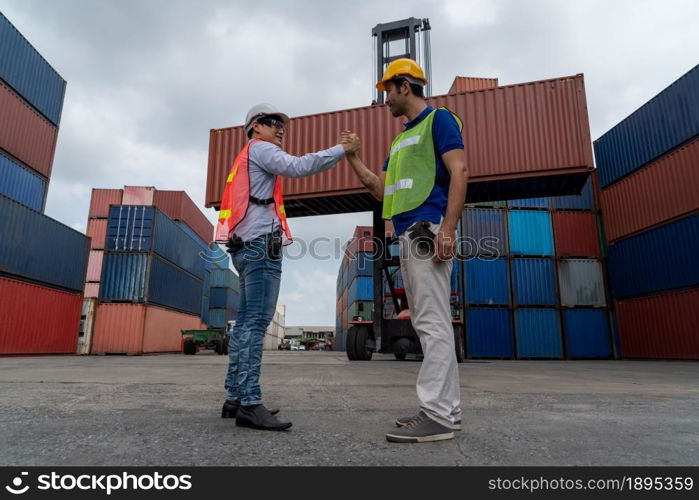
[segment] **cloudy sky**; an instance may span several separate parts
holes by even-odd
[[[0,0],[0,9],[68,82],[54,167],[47,202],[46,214],[84,232],[91,188],[149,184],[161,189],[185,190],[214,222],[215,212],[204,207],[209,129],[241,124],[249,106],[267,100],[293,116],[367,105],[373,98],[372,29],[376,24],[414,17],[431,19],[433,94],[446,93],[455,75],[499,78],[501,85],[585,73],[592,139],[599,136],[699,62],[698,2],[694,0],[574,0],[465,0],[380,2],[364,0],[348,2],[202,0]],[[339,261],[308,258],[285,261],[280,302],[287,305],[287,325],[335,325],[335,282]],[[295,236],[306,239],[322,236],[346,240],[356,225],[371,223],[369,214],[292,219]]]

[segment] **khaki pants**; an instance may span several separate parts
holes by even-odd
[[[401,269],[413,326],[420,340],[424,357],[417,381],[417,393],[421,408],[428,416],[442,425],[451,426],[461,419],[459,373],[456,359],[454,337],[450,311],[450,281],[453,261],[434,263],[432,254],[426,255],[425,250],[418,249],[417,243],[409,239],[407,230],[399,237]],[[431,224],[431,232],[437,233],[439,225]]]

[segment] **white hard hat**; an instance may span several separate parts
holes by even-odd
[[[248,111],[245,122],[245,126],[246,134],[249,136],[251,130],[254,122],[258,119],[264,116],[272,115],[281,117],[287,127],[290,121],[288,116],[280,111],[274,106],[268,103],[262,103],[254,106]]]

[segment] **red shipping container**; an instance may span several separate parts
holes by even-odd
[[[84,298],[98,298],[99,294],[99,290],[100,282],[87,282],[85,285]]]
[[[99,189],[93,188],[92,193],[88,217],[91,218],[107,218],[109,215],[109,206],[113,204],[118,205],[122,203],[123,191],[122,189]]]
[[[101,281],[101,275],[104,252],[103,250],[91,250],[88,261],[88,265],[86,281],[91,282],[97,282]]]
[[[76,350],[82,306],[82,295],[78,293],[71,293],[6,278],[0,278],[0,351],[0,355],[15,354],[74,354]]]
[[[684,216],[699,209],[699,137],[685,146],[661,158],[644,168],[635,172],[609,187],[601,191],[601,204],[606,233],[609,242],[614,242],[650,228]]]
[[[489,89],[498,87],[498,78],[478,78],[457,76],[454,80],[447,94],[451,94],[481,90]]]
[[[103,250],[105,247],[108,219],[93,219],[88,220],[86,235],[91,238],[91,249],[96,250]]]
[[[447,107],[462,118],[466,160],[470,173],[469,202],[485,199],[508,199],[514,193],[521,198],[570,194],[582,187],[593,167],[592,154],[583,75],[429,98],[427,104]],[[385,104],[294,118],[286,134],[285,148],[290,154],[299,155],[336,145],[338,133],[344,129],[356,131],[361,136],[363,145],[360,155],[369,168],[379,174],[393,139],[402,129],[402,118],[393,118]],[[289,216],[313,215],[371,210],[373,198],[359,181],[345,159],[337,166],[320,174],[297,179],[284,178],[285,206]],[[235,156],[247,141],[243,126],[210,130],[210,138],[206,201],[206,207],[218,207],[229,170]]]
[[[556,251],[556,255],[568,257],[600,257],[600,252],[599,235],[596,214],[592,212],[561,211],[553,213],[553,227]]]
[[[0,148],[9,153],[46,178],[50,179],[57,138],[58,129],[32,108],[21,98],[0,81]]]
[[[121,204],[126,205],[153,205],[153,202],[155,187],[125,186],[123,191],[123,195]]]
[[[97,307],[94,326],[91,354],[102,354],[115,353],[133,355],[164,352],[181,352],[181,330],[200,329],[202,323],[200,317],[186,314],[150,305],[113,303],[100,303]]]
[[[629,300],[616,302],[618,327],[621,346],[621,353],[623,358],[661,358],[684,359],[699,359],[699,297],[699,289],[675,292]]]
[[[205,214],[204,214],[184,191],[166,191],[156,190],[153,199],[153,204],[170,218],[174,220],[182,221],[198,235],[202,240],[208,244],[213,240],[214,227]]]

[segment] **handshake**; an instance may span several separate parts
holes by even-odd
[[[348,130],[341,131],[339,144],[343,147],[347,156],[351,156],[356,154],[361,147],[361,142],[358,135]]]

